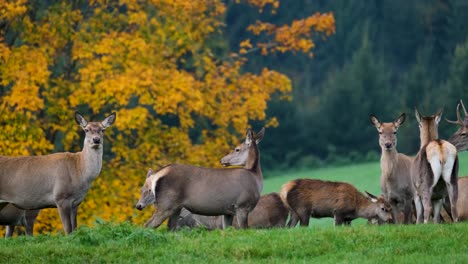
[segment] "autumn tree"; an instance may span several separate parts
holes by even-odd
[[[276,25],[258,22],[249,29],[255,34],[263,34],[270,37],[269,43],[253,43],[249,40],[244,40],[237,51],[228,51],[222,38],[224,29],[223,17],[226,11],[226,2],[213,0],[175,1],[160,0],[144,1],[129,0],[117,1],[22,1],[0,2],[0,135],[0,148],[2,155],[40,155],[58,151],[80,151],[82,144],[82,133],[73,120],[73,112],[78,109],[89,119],[98,119],[114,110],[118,113],[115,125],[106,132],[104,164],[101,174],[95,182],[78,213],[80,224],[91,224],[100,219],[107,221],[133,221],[141,224],[152,212],[148,209],[144,215],[133,209],[147,169],[177,162],[208,166],[217,166],[218,161],[241,136],[252,120],[262,120],[266,126],[277,125],[276,118],[266,116],[265,111],[272,94],[279,94],[287,99],[291,90],[290,78],[266,67],[257,74],[242,71],[249,52],[259,50],[263,53],[294,51],[309,53],[314,46],[312,32],[326,36],[335,32],[333,14],[317,14],[291,22],[291,25]],[[39,217],[36,230],[43,231],[61,230],[61,226],[56,210],[44,210]],[[248,3],[262,10],[266,5],[273,12],[279,7],[279,0],[249,0]]]

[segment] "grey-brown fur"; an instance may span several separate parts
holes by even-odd
[[[76,216],[78,207],[83,200],[93,180],[99,175],[102,166],[103,144],[104,139],[103,134],[104,130],[114,123],[116,117],[114,113],[105,118],[102,122],[87,122],[80,113],[75,113],[75,121],[82,127],[86,134],[82,151],[77,153],[58,153],[41,156],[34,156],[12,157],[0,156],[0,210],[9,203],[14,204],[17,208],[27,209],[58,208],[65,233],[69,233],[77,227]]]
[[[310,217],[318,218],[329,217],[333,217],[335,221],[335,225],[349,225],[351,221],[359,217],[367,219],[379,219],[385,222],[392,220],[391,207],[383,198],[377,197],[367,193],[368,197],[359,192],[355,187],[348,183],[325,181],[314,179],[297,179],[287,183],[282,186],[280,195],[283,201],[289,208],[291,214],[291,218],[288,224],[292,228],[300,221],[300,226],[308,226]]]
[[[392,122],[384,123],[380,122],[376,116],[372,115],[370,117],[371,122],[376,128],[379,134],[379,144],[381,148],[381,189],[385,200],[389,202],[392,207],[393,218],[396,223],[403,223],[408,224],[412,222],[413,204],[413,189],[411,181],[411,176],[410,169],[414,158],[397,152],[397,129],[405,122],[406,116],[404,113]]]
[[[0,212],[0,225],[5,225],[6,227],[5,237],[10,237],[14,234],[15,226],[24,226],[26,235],[32,236],[33,234],[34,223],[37,217],[40,210],[26,210],[20,209],[11,204],[7,204]]]
[[[440,121],[442,113],[441,111],[432,116],[421,116],[416,109],[416,118],[419,124],[420,130],[421,147],[415,159],[411,169],[411,173],[413,185],[415,192],[414,200],[417,214],[417,223],[428,223],[430,216],[433,215],[434,222],[438,223],[440,220],[440,211],[444,200],[447,195],[452,203],[451,212],[455,222],[459,221],[455,204],[458,197],[458,158],[455,146],[444,140],[438,139],[438,125]]]
[[[169,217],[168,228],[174,230],[182,208],[186,208],[193,213],[210,216],[224,215],[224,226],[232,225],[234,215],[242,228],[246,228],[248,224],[248,215],[253,209],[259,200],[263,185],[263,180],[260,163],[260,157],[257,145],[263,137],[264,128],[257,134],[249,130],[246,136],[246,140],[232,152],[222,159],[221,163],[226,166],[244,166],[244,168],[229,168],[223,169],[198,167],[190,165],[174,164],[168,166],[155,173],[149,173],[144,185],[141,190],[141,197],[135,208],[142,210],[153,199],[156,210],[154,214],[144,226],[157,227]]]
[[[285,227],[289,211],[286,207],[277,193],[271,193],[266,195],[261,196],[255,208],[249,213],[248,220],[248,228],[264,228]],[[183,208],[177,224],[178,229],[185,226],[190,228],[202,226],[210,230],[222,228],[223,220],[222,216],[206,216],[194,214]],[[233,224],[234,227],[240,227],[236,219],[234,219]]]
[[[468,176],[463,176],[465,177],[459,177],[458,180],[458,190],[459,196],[457,202],[458,221],[468,221]],[[447,196],[444,202],[444,208],[449,219],[443,219],[448,222],[453,221],[453,218],[451,214],[451,206],[450,201]]]

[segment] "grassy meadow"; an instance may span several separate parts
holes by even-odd
[[[156,262],[181,263],[223,263],[234,262],[257,263],[302,263],[306,262],[329,263],[468,263],[468,223],[433,225],[435,224],[402,226],[391,225],[379,226],[367,226],[364,220],[354,221],[352,227],[333,227],[331,219],[320,220],[312,219],[309,228],[261,230],[237,230],[233,229],[210,231],[200,229],[169,232],[163,227],[155,230],[143,228],[130,223],[102,223],[92,227],[82,226],[70,236],[45,234],[32,237],[16,237],[12,239],[0,239],[0,263],[152,263]],[[264,183],[264,193],[279,191],[281,185],[290,180],[298,178],[318,178],[327,180],[344,181],[352,183],[361,191],[367,190],[376,194],[380,194],[379,180],[380,174],[379,162],[310,170],[270,173]],[[468,175],[468,152],[460,154],[460,175]]]

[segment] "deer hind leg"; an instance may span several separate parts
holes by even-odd
[[[434,210],[433,219],[434,223],[440,223],[440,214],[444,199],[441,199],[434,202]]]
[[[6,228],[5,234],[5,238],[7,238],[12,237],[14,232],[15,226],[13,225],[7,225]]]
[[[413,209],[413,205],[412,200],[405,200],[404,205],[404,212],[403,210],[404,218],[404,224],[410,224],[412,223]]]
[[[416,210],[416,223],[420,224],[421,223],[423,222],[423,207],[422,203],[421,198],[420,196],[416,194],[414,197],[414,201]]]
[[[224,215],[223,217],[222,228],[223,230],[230,226],[232,226],[233,222],[233,218],[235,218],[231,215]]]
[[[431,189],[422,194],[422,199],[424,215],[424,222],[426,225],[429,221],[431,214],[433,210],[431,197],[432,195],[432,188],[429,188]]]
[[[287,226],[291,228],[296,226],[299,221],[299,217],[297,213],[292,210],[291,209],[290,215],[291,213],[291,216],[287,224]]]
[[[311,218],[311,212],[309,210],[305,209],[298,211],[298,215],[300,220],[300,226],[306,227],[309,226],[310,216]]]
[[[458,159],[457,157],[454,159],[448,159],[443,169],[442,174],[443,178],[446,183],[446,186],[451,207],[451,215],[454,222],[458,222],[458,213],[456,205],[458,198]]]
[[[239,228],[246,229],[244,228],[248,228],[248,218],[249,210],[245,208],[240,208],[236,210],[236,218]]]
[[[457,222],[458,222],[458,213],[456,203],[457,205],[458,195],[458,185],[456,180],[455,183],[456,184],[450,183],[446,183],[447,187],[448,195],[450,202],[451,215],[454,223]]]

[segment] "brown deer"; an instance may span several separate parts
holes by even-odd
[[[117,114],[113,113],[100,122],[87,122],[81,114],[75,112],[75,119],[85,132],[85,137],[82,151],[77,153],[64,152],[41,156],[32,156],[12,157],[0,156],[0,210],[9,203],[19,208],[30,210],[48,208],[58,208],[63,227],[66,234],[76,229],[77,223],[76,219],[78,207],[83,200],[93,180],[99,175],[102,165],[104,130],[114,123]]]
[[[461,221],[468,221],[468,176],[463,176],[465,177],[459,177],[458,180],[458,191],[459,195],[456,206],[457,208],[458,216],[458,220]],[[443,211],[442,216],[444,216],[444,221],[447,222],[453,222],[453,218],[451,214],[451,206],[450,201],[447,196],[444,202],[445,216]]]
[[[468,149],[468,113],[464,105],[462,100],[460,100],[460,101],[457,105],[456,112],[457,116],[457,120],[455,121],[451,121],[446,119],[447,122],[454,124],[461,126],[460,127],[452,136],[448,141],[454,145],[457,148],[458,152],[464,151]],[[464,116],[463,121],[460,115],[460,105],[462,106],[464,114]]]
[[[209,216],[224,215],[223,227],[232,225],[233,217],[236,217],[240,228],[246,228],[248,224],[248,215],[258,203],[263,186],[263,178],[260,163],[260,155],[257,145],[264,136],[264,128],[257,135],[249,129],[244,142],[221,160],[223,166],[245,166],[241,168],[229,168],[223,169],[198,167],[190,165],[174,164],[165,167],[156,172],[148,171],[146,180],[141,190],[141,196],[136,206],[137,209],[141,210],[150,203],[154,203],[157,210],[144,226],[151,227],[159,227],[165,219],[169,218],[168,224],[169,230],[175,230],[181,209],[186,208],[192,213]]]
[[[288,226],[293,228],[299,220],[301,226],[308,226],[310,217],[318,218],[329,217],[333,217],[335,225],[350,225],[351,221],[359,217],[371,220],[376,218],[386,222],[392,219],[391,207],[383,198],[375,196],[366,192],[367,197],[350,184],[342,182],[337,182],[325,181],[314,179],[297,179],[284,184],[281,189],[280,195],[283,201],[290,210],[291,216]]]
[[[285,227],[289,211],[286,207],[277,193],[269,193],[269,194],[261,196],[255,208],[249,213],[248,220],[248,228],[264,228]],[[222,216],[206,216],[194,214],[185,209],[182,209],[179,219],[177,223],[177,228],[186,227],[192,228],[195,227],[204,227],[210,230],[222,228],[223,218]],[[235,218],[232,225],[237,228],[239,225]]]
[[[12,237],[16,226],[24,226],[26,235],[32,236],[33,234],[34,223],[37,217],[40,210],[26,210],[20,209],[15,206],[11,204],[7,204],[0,212],[0,225],[5,225],[6,227],[5,238]]]
[[[417,223],[422,223],[424,213],[424,223],[428,223],[430,217],[433,212],[433,221],[437,224],[440,220],[440,212],[444,198],[448,195],[451,205],[451,213],[455,222],[459,221],[456,206],[458,194],[458,159],[456,147],[447,141],[438,139],[438,125],[441,119],[442,114],[441,110],[434,115],[430,116],[422,116],[416,108],[415,113],[419,125],[420,131],[421,147],[414,160],[411,171],[412,180],[415,191],[414,199],[417,216]]]
[[[370,115],[371,122],[376,128],[379,134],[379,144],[381,148],[381,189],[385,200],[389,202],[392,207],[393,217],[395,223],[403,223],[408,224],[412,222],[413,202],[413,190],[411,182],[411,176],[410,169],[414,158],[397,152],[397,134],[398,128],[405,122],[406,116],[404,113],[392,122],[383,123],[374,115]]]

